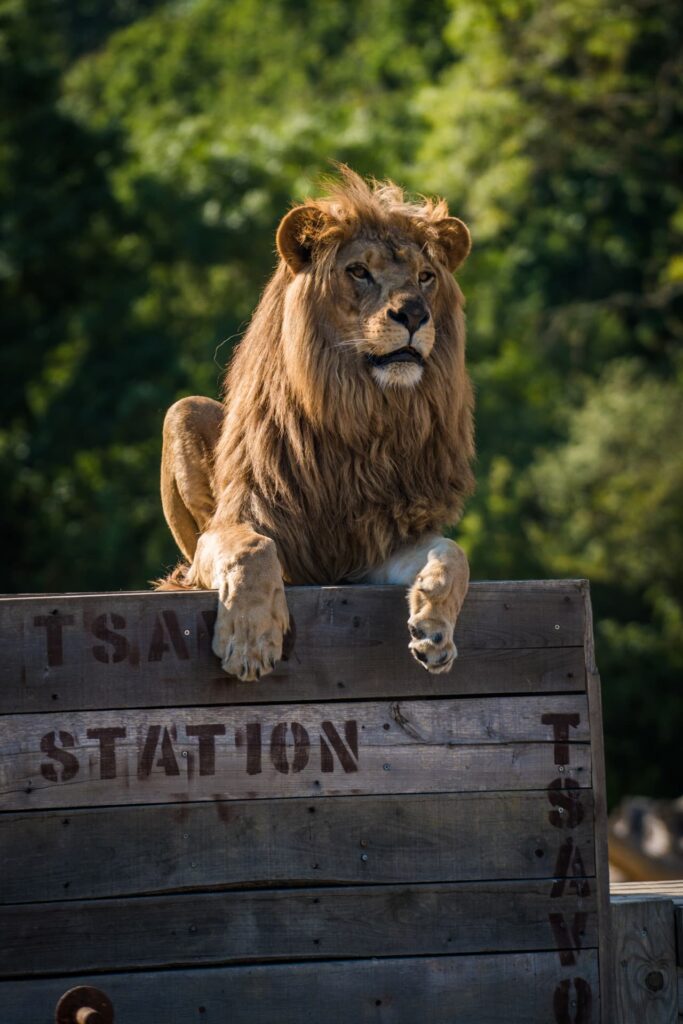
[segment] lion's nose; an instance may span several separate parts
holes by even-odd
[[[387,312],[387,316],[406,327],[411,337],[423,325],[429,321],[430,315],[424,303],[416,298],[405,302],[397,309],[388,308]]]

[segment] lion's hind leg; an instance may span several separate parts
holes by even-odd
[[[167,412],[164,423],[161,469],[161,496],[164,515],[177,544],[189,563],[194,557],[199,535],[203,532],[214,512],[215,506],[212,478],[213,456],[222,426],[224,410],[220,403],[208,398],[192,396],[178,401]]]

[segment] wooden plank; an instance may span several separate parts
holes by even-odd
[[[224,675],[209,647],[216,599],[211,592],[146,593],[0,599],[0,658],[3,665],[3,683],[0,687],[0,712],[45,711],[54,707],[82,709],[173,704],[317,700],[332,695],[350,697],[475,692],[481,686],[493,692],[537,689],[584,690],[584,672],[575,650],[559,659],[553,650],[583,646],[584,610],[581,583],[564,582],[472,584],[455,633],[461,659],[447,676],[429,676],[408,653],[405,588],[364,586],[288,588],[288,600],[295,628],[287,660],[258,685],[241,683]],[[503,666],[499,655],[486,656],[485,652],[510,652]]]
[[[196,655],[180,674],[160,677],[145,666],[109,666],[86,673],[80,666],[75,672],[47,667],[40,678],[25,684],[0,682],[0,713],[43,712],[121,708],[270,703],[317,703],[332,699],[371,699],[390,695],[398,699],[449,695],[531,694],[586,691],[583,649],[579,647],[519,649],[461,649],[451,672],[436,676],[421,669],[408,653],[403,640],[390,652],[381,648],[335,672],[327,662],[280,662],[275,671],[256,683],[243,683],[221,673],[208,653]]]
[[[614,897],[611,904],[612,928],[613,1018],[615,1024],[632,1024],[636,1021],[645,1024],[675,1024],[678,1013],[676,951],[673,902],[665,897],[661,899],[629,897]]]
[[[353,887],[200,894],[62,903],[6,906],[0,910],[0,975],[7,977],[178,966],[358,957],[562,950],[565,963],[577,962],[585,950],[597,947],[597,906],[594,879],[580,878],[555,898],[552,889],[566,880]]]
[[[13,903],[171,892],[201,888],[276,885],[360,884],[517,879],[549,879],[556,875],[594,875],[592,792],[581,790],[574,827],[558,830],[549,818],[555,793],[533,792],[371,797],[278,801],[193,803],[0,815],[0,848],[3,852],[4,878],[0,901]]]
[[[683,901],[683,878],[664,880],[652,880],[632,882],[610,882],[610,896],[636,896],[641,899],[650,896],[657,898],[664,896],[670,897],[675,903]]]
[[[84,981],[105,991],[113,1001],[117,1021],[134,1024],[194,1024],[198,1021],[254,1024],[318,1024],[392,1024],[414,1024],[420,1020],[435,1024],[596,1024],[600,1019],[596,953],[587,949],[577,965],[562,966],[557,953],[526,953],[428,958],[406,958],[200,969],[7,982],[0,987],[0,998],[4,1006],[3,1024],[52,1024],[55,1004],[66,988]]]
[[[591,751],[591,765],[595,780],[595,801],[594,805],[595,825],[596,870],[599,898],[599,921],[600,941],[599,958],[602,1013],[606,1022],[613,1020],[614,974],[611,965],[612,946],[611,931],[612,922],[609,893],[609,863],[607,837],[607,806],[602,705],[600,679],[595,659],[595,653],[592,610],[589,585],[586,581],[583,586],[585,603],[585,630],[584,645],[590,721]]]
[[[545,786],[560,771],[559,787],[590,787],[590,747],[574,738],[587,738],[585,697],[571,695],[557,696],[301,705],[293,715],[289,705],[196,708],[6,716],[0,720],[0,808],[9,809],[110,805],[204,799],[288,797],[326,795],[536,789]]]

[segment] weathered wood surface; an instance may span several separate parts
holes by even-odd
[[[612,947],[611,964],[613,979],[613,1024],[676,1024],[678,1013],[677,973],[674,916],[674,904],[667,898],[613,896],[611,904],[612,922]]]
[[[65,990],[83,981],[100,987],[113,998],[117,1019],[130,1024],[183,1024],[200,1020],[260,1024],[378,1024],[523,1024],[605,1024],[597,951],[605,969],[604,844],[602,751],[596,732],[600,707],[584,583],[474,584],[457,628],[459,659],[452,674],[432,678],[408,654],[404,589],[366,587],[292,588],[287,595],[296,628],[287,659],[272,677],[247,685],[224,676],[209,648],[216,596],[205,592],[24,598],[0,602],[0,845],[5,873],[0,893],[0,999],[3,1024],[51,1023],[55,1004]]]
[[[650,971],[641,963],[635,978],[632,970],[626,974],[627,992],[635,987],[639,999],[648,1005],[648,1010],[654,1022],[679,1021],[683,1018],[683,879],[671,879],[610,884],[613,918],[620,917],[622,926],[614,932],[616,937],[639,935],[643,941],[649,937],[641,933],[652,926],[645,903],[651,900],[658,904],[657,916],[659,925],[669,934],[656,936],[654,941],[659,950],[664,950],[664,970],[654,962]],[[617,985],[625,970],[618,955],[619,951],[615,948],[614,969]],[[670,975],[674,974],[674,986],[677,990],[676,1011],[672,1010],[670,994]],[[676,965],[671,970],[670,953],[672,944],[676,954]],[[661,992],[666,993],[656,1001],[652,999]],[[625,903],[631,906],[630,910],[624,910]],[[657,951],[651,945],[648,952]],[[670,910],[665,906],[670,903]]]
[[[334,958],[433,955],[557,949],[561,963],[576,963],[587,949],[597,947],[597,917],[594,879],[555,880],[561,891],[553,897],[553,884],[542,882],[497,882],[268,891],[218,893],[4,907],[0,911],[0,973],[4,976],[59,974],[79,971],[85,962],[93,972],[158,967]]]
[[[193,661],[180,676],[168,676],[144,666],[119,671],[115,666],[85,677],[62,670],[56,678],[53,670],[46,670],[37,681],[11,690],[0,680],[0,713],[145,707],[198,706],[232,704],[323,702],[327,700],[378,698],[386,695],[389,689],[395,698],[498,694],[532,694],[544,692],[585,692],[586,686],[582,648],[459,649],[459,655],[450,674],[435,676],[423,670],[407,652],[407,635],[397,640],[395,650],[376,652],[377,660],[387,659],[386,677],[379,665],[371,666],[359,654],[357,668],[349,667],[343,672],[332,672],[333,666],[303,665],[295,676],[291,662],[280,662],[273,673],[254,683],[242,683],[220,672],[218,662]]]
[[[675,904],[683,903],[683,879],[678,879],[642,881],[638,882],[610,882],[610,892],[612,897],[631,896],[640,900],[650,897],[658,899],[665,896],[671,899]]]
[[[0,815],[0,848],[3,852],[4,877],[0,897],[3,903],[92,898],[245,886],[447,882],[516,879],[535,880],[595,874],[592,791],[581,791],[573,828],[558,829],[550,820],[557,792],[535,792],[366,797],[282,801],[274,800],[143,806]]]
[[[89,806],[169,801],[358,794],[538,789],[547,784],[559,764],[565,786],[589,788],[591,772],[585,697],[577,695],[556,696],[300,705],[295,718],[289,705],[125,711],[6,716],[0,720],[0,808],[6,809]]]
[[[594,790],[596,828],[595,833],[595,849],[598,896],[598,909],[601,951],[599,970],[600,975],[601,1002],[603,1018],[606,1023],[611,1021],[613,1016],[613,989],[614,975],[610,968],[609,951],[611,947],[611,933],[612,921],[609,894],[609,864],[607,838],[607,805],[604,740],[600,678],[596,662],[591,601],[589,589],[585,590],[584,651],[585,655],[591,741],[591,760]]]
[[[210,592],[121,594],[0,599],[0,660],[3,665],[0,712],[163,706],[186,704],[280,702],[380,696],[436,695],[457,693],[565,691],[586,689],[583,659],[585,584],[580,581],[472,584],[455,633],[460,657],[450,674],[430,677],[409,655],[404,587],[289,587],[287,597],[295,629],[287,660],[257,685],[241,683],[224,675],[209,647],[217,597]]]
[[[589,1024],[600,1020],[596,951],[582,953],[580,977],[576,965],[562,966],[556,952],[422,958],[404,958],[203,969],[88,976],[87,983],[103,989],[115,1004],[116,1020],[126,1024],[195,1024],[199,1021],[242,1024],[321,1024],[402,1024],[425,1021],[431,1024],[547,1024],[554,1021]],[[52,1024],[54,1007],[64,990],[81,978],[7,982],[2,989],[6,1024]]]

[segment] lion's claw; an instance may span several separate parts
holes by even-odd
[[[212,645],[213,651],[220,660],[223,671],[243,681],[258,680],[273,670],[282,654],[283,637],[288,625],[288,614],[283,590],[279,588],[265,600],[257,600],[252,596],[251,600],[234,600],[229,606],[219,601],[217,618]]]
[[[433,673],[443,673],[450,670],[457,655],[457,649],[452,639],[453,628],[451,624],[443,622],[437,623],[427,620],[418,621],[410,620],[408,626],[412,638],[409,644],[409,649],[418,662],[427,670]]]

